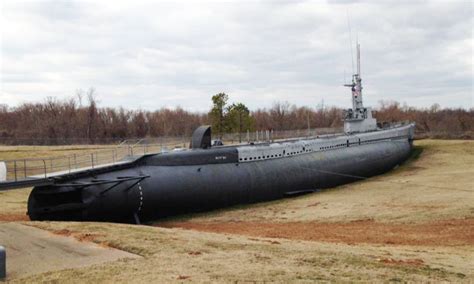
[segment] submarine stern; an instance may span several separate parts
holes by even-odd
[[[104,221],[127,222],[135,222],[143,204],[143,193],[141,182],[150,176],[142,175],[130,175],[130,170],[113,174],[117,175],[113,178],[108,175],[103,177],[99,176],[92,179],[76,180],[70,183],[60,183],[49,185],[34,187],[28,199],[28,214],[31,220],[36,221],[48,220],[59,221]]]

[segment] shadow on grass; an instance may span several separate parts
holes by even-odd
[[[423,153],[425,149],[425,146],[421,146],[417,145],[418,146],[413,146],[413,147],[407,159],[401,163],[401,164],[390,171],[387,172],[383,174],[379,175],[379,177],[387,176],[395,174],[398,174],[405,171],[411,171],[415,170],[420,169],[420,167],[413,164],[418,160],[419,160]]]
[[[404,164],[407,164],[411,162],[415,161],[419,159],[421,155],[424,150],[424,147],[422,146],[414,146],[412,149],[412,150],[408,159],[407,160]]]

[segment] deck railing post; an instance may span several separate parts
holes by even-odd
[[[45,178],[47,178],[47,169],[46,162],[43,158],[42,162],[43,160],[44,172]]]
[[[14,164],[14,173],[15,181],[17,181],[17,163],[15,159]]]

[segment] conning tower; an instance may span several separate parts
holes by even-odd
[[[360,44],[357,44],[357,73],[352,75],[352,84],[345,84],[346,87],[351,87],[352,93],[352,105],[353,105],[351,109],[344,110],[343,116],[344,118],[344,133],[352,133],[367,132],[377,130],[377,126],[376,119],[372,117],[372,112],[371,108],[367,108],[363,106],[362,94],[362,90],[360,66]]]

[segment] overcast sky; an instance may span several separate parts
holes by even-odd
[[[365,104],[375,106],[381,100],[394,100],[423,108],[438,102],[443,107],[473,107],[473,3],[469,1],[247,1],[1,1],[1,82],[0,103],[15,106],[24,102],[39,102],[50,96],[60,98],[72,97],[78,89],[95,88],[101,106],[149,109],[180,106],[191,111],[208,111],[212,94],[225,91],[232,101],[242,102],[251,108],[270,107],[275,101],[287,101],[296,105],[314,107],[320,103],[342,107],[350,107],[350,91],[342,86],[352,72],[348,17],[351,23],[353,44],[357,37],[362,47],[362,72]]]

